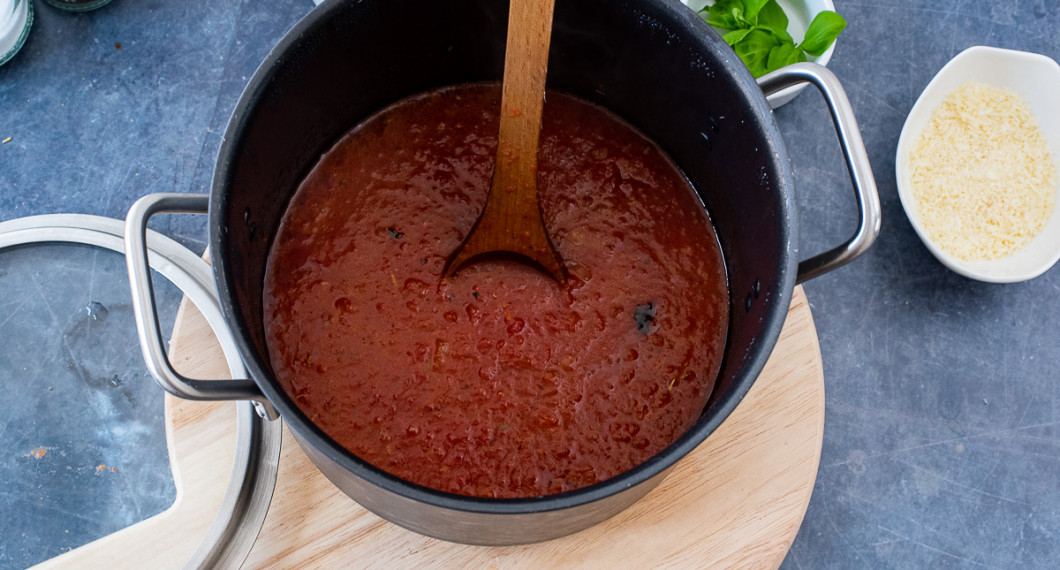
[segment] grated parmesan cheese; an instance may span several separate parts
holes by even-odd
[[[953,256],[969,261],[995,259],[1013,253],[1026,245],[1039,233],[1051,216],[1057,196],[1057,167],[1027,102],[1018,94],[1010,90],[969,82],[952,92],[935,111],[910,154],[909,161],[916,212],[931,241]]]

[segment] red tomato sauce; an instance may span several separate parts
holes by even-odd
[[[638,465],[674,442],[701,414],[718,373],[729,319],[729,299],[721,250],[704,208],[684,176],[657,146],[608,111],[570,96],[548,92],[539,155],[539,188],[545,222],[571,276],[563,286],[533,268],[510,262],[480,262],[443,280],[445,262],[471,228],[487,196],[496,146],[500,92],[495,83],[449,87],[406,99],[374,115],[348,133],[319,161],[293,198],[270,253],[265,290],[265,328],[272,366],[280,383],[304,413],[338,443],[375,466],[420,485],[454,493],[487,497],[529,497],[571,490],[605,480]]]

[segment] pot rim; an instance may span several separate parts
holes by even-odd
[[[297,435],[346,470],[368,482],[409,499],[437,507],[470,513],[512,515],[569,509],[598,501],[648,482],[668,470],[714,432],[742,400],[763,369],[779,336],[795,286],[797,261],[793,244],[798,234],[793,181],[789,163],[783,139],[768,102],[752,75],[726,44],[695,12],[680,3],[661,0],[620,0],[625,4],[650,4],[677,27],[697,31],[682,39],[700,51],[723,53],[732,56],[718,58],[719,71],[735,77],[734,86],[748,106],[749,114],[758,121],[767,140],[775,141],[770,160],[777,165],[776,172],[781,173],[777,217],[788,222],[786,242],[778,262],[777,287],[772,293],[767,320],[748,354],[729,397],[709,404],[702,414],[708,414],[673,443],[642,464],[609,479],[571,491],[526,498],[489,498],[455,494],[418,485],[397,477],[357,457],[330,438],[298,408],[259,361],[248,334],[249,327],[235,307],[233,270],[222,254],[213,259],[214,275],[224,317],[233,329],[233,335],[251,377]],[[226,251],[225,217],[227,190],[232,173],[231,168],[253,109],[281,68],[288,53],[345,5],[340,0],[328,0],[313,10],[285,34],[254,73],[235,106],[219,151],[210,193],[209,218],[211,250],[215,252]],[[730,290],[730,314],[738,308]]]

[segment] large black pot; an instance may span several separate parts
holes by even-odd
[[[756,83],[730,49],[696,14],[675,0],[558,0],[549,65],[549,86],[603,105],[632,123],[668,152],[699,192],[714,222],[726,257],[732,301],[732,319],[720,379],[701,416],[690,431],[651,460],[619,476],[584,489],[538,498],[494,500],[458,496],[413,485],[375,468],[338,446],[303,414],[277,383],[270,366],[263,331],[262,289],[268,250],[292,194],[322,153],[356,123],[398,99],[443,85],[502,78],[508,4],[502,0],[331,0],[314,11],[288,33],[255,74],[235,110],[220,151],[209,204],[212,256],[221,306],[253,381],[196,382],[178,376],[165,360],[157,335],[142,335],[151,366],[167,389],[186,397],[255,399],[269,415],[278,410],[311,460],[341,489],[363,506],[400,525],[445,540],[481,544],[510,544],[545,540],[580,530],[618,513],[658,484],[671,467],[713,432],[742,399],[762,369],[778,337],[796,282],[839,266],[867,249],[879,228],[879,205],[864,149],[844,94],[827,70],[811,64],[795,65]],[[862,226],[849,242],[799,265],[794,184],[787,153],[762,89],[773,91],[807,80],[820,87],[831,107],[859,199]],[[206,198],[182,195],[158,195],[140,200],[130,213],[130,262],[142,257],[139,232],[152,212],[201,208]],[[132,280],[144,331],[153,331],[146,273]]]

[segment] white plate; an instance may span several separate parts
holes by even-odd
[[[985,282],[1004,283],[1024,281],[1042,274],[1060,259],[1060,203],[1058,203],[1045,227],[1027,246],[1005,257],[984,261],[965,261],[948,254],[931,242],[916,213],[909,167],[909,156],[919,136],[929,122],[932,113],[952,91],[969,81],[1009,89],[1018,93],[1028,102],[1042,132],[1054,161],[1060,165],[1060,64],[1043,55],[976,45],[960,53],[944,66],[926,87],[908,115],[898,143],[896,161],[896,175],[899,198],[913,227],[932,254],[946,266],[959,274]]]

